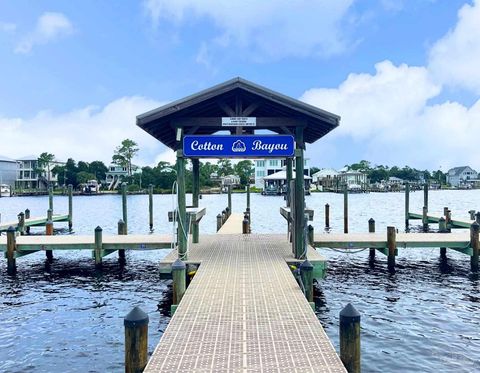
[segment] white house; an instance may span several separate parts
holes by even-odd
[[[451,186],[458,187],[464,185],[473,184],[478,178],[478,173],[469,166],[464,166],[460,167],[456,167],[449,170],[447,174],[447,181]]]
[[[321,187],[321,190],[325,190],[334,189],[335,185],[335,179],[339,174],[339,172],[334,169],[330,168],[324,168],[312,175],[312,182],[316,184],[318,186],[316,187]]]
[[[265,177],[286,169],[286,159],[258,159],[254,161],[255,173],[254,171],[255,183],[255,187],[260,188],[264,188],[264,183],[263,178]],[[305,173],[309,176],[308,159],[305,157],[304,162]],[[293,167],[295,170],[295,158],[293,161]]]
[[[17,159],[18,166],[18,170],[17,187],[21,189],[47,189],[48,185],[48,180],[55,185],[58,181],[58,175],[53,175],[52,171],[53,165],[58,164],[64,164],[61,162],[55,161],[51,162],[50,173],[49,175],[47,170],[44,171],[45,176],[38,174],[38,156],[30,155]]]
[[[0,155],[0,184],[4,184],[8,185],[13,189],[15,186],[15,182],[17,178],[17,162],[14,160]]]

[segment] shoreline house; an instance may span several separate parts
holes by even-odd
[[[254,184],[256,188],[264,188],[264,178],[286,169],[286,159],[256,159],[254,162],[254,177],[255,179]],[[309,159],[305,157],[304,162],[304,174],[310,177],[310,170],[308,164]],[[295,159],[293,159],[293,169],[295,170],[296,166],[295,163]]]
[[[454,187],[461,187],[470,188],[480,184],[479,175],[475,170],[468,166],[462,166],[460,167],[456,167],[449,170],[447,174],[447,183]]]
[[[48,190],[49,183],[54,186],[58,183],[58,176],[53,174],[52,171],[53,165],[59,164],[63,164],[63,162],[53,161],[51,163],[50,171],[46,170],[39,174],[38,159],[40,157],[33,155],[29,155],[24,157],[23,157],[16,160],[18,165],[18,174],[16,182],[16,187],[20,189],[31,189]]]
[[[18,176],[18,166],[17,161],[4,156],[0,156],[0,184],[7,185],[13,190]]]
[[[106,177],[105,182],[107,185],[107,190],[115,190],[120,184],[125,177],[129,176],[128,167],[116,164],[110,164],[106,173]],[[141,168],[135,165],[132,165],[132,174],[141,173]]]
[[[347,190],[351,192],[367,192],[369,189],[369,184],[367,174],[360,171],[349,170],[348,168],[343,168],[335,178],[335,187],[337,192],[340,192],[344,190],[345,185],[347,186]]]
[[[287,193],[287,179],[286,170],[282,170],[275,173],[267,176],[263,178],[264,183],[263,188],[263,194],[268,195],[279,195]],[[305,194],[309,195],[312,178],[308,175],[304,175],[305,189]],[[293,180],[296,176],[296,171],[293,171]]]
[[[335,177],[339,175],[339,172],[334,169],[330,168],[324,168],[317,172],[312,175],[312,182],[316,185],[319,190],[324,191],[335,191],[336,181]]]

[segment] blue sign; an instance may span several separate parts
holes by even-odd
[[[218,135],[205,135],[201,136],[189,135],[185,135],[183,142],[183,148],[184,156],[189,157],[213,157],[217,158],[230,157],[238,157],[242,158],[253,157],[293,157],[295,148],[293,136],[287,135],[250,135],[240,136]]]

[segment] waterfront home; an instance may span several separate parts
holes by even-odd
[[[17,162],[14,160],[4,156],[0,156],[0,184],[7,185],[12,188],[15,186],[15,182],[17,178]]]
[[[128,177],[128,168],[125,166],[114,164],[110,164],[106,173],[106,179],[105,181],[107,185],[107,190],[113,190],[117,188],[120,184],[124,178]],[[133,173],[141,173],[141,168],[133,164],[131,168]]]
[[[282,159],[258,159],[254,161],[254,167],[255,187],[259,188],[263,188],[264,184],[263,178],[267,176],[271,175],[286,169],[286,160]],[[309,159],[305,157],[304,162],[304,169],[306,175],[310,176],[310,172],[308,167],[308,163]],[[293,159],[293,167],[295,170],[295,159]]]
[[[460,167],[456,167],[449,170],[447,174],[447,183],[454,187],[474,187],[478,180],[478,174],[475,170],[468,166],[462,166]]]
[[[281,194],[286,193],[287,189],[287,177],[286,172],[287,171],[283,170],[267,176],[262,179],[264,183],[263,187],[265,194]],[[310,188],[312,177],[308,176],[309,175],[304,175],[305,187],[305,192],[307,195],[310,194]],[[294,170],[292,176],[294,180],[297,175]]]
[[[312,175],[312,183],[316,184],[316,185],[319,190],[326,191],[330,190],[330,191],[335,189],[335,177],[339,175],[339,172],[334,169],[330,168],[324,168],[317,172]]]
[[[52,167],[39,173],[38,156],[32,155],[26,156],[16,160],[18,165],[18,176],[16,182],[17,188],[22,189],[32,189],[47,190],[49,181],[52,185],[56,185],[58,182],[58,175],[54,175],[52,172]],[[54,161],[50,164],[63,164],[63,163]]]
[[[364,192],[368,190],[369,186],[367,175],[366,173],[360,171],[356,171],[347,169],[343,169],[335,178],[335,187],[337,192],[342,190],[346,184],[348,190],[354,192]]]

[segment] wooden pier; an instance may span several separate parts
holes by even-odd
[[[67,214],[68,215],[52,215],[51,220],[47,216],[43,217],[37,217],[26,219],[25,218],[23,228],[32,227],[45,226],[49,219],[53,222],[69,222],[71,217]],[[8,222],[0,224],[0,232],[6,232],[9,227],[14,227],[14,229],[18,230],[22,228],[22,223],[18,220],[16,221]]]
[[[342,372],[346,371],[311,307],[294,278],[288,264],[298,262],[293,256],[290,244],[284,235],[247,235],[232,234],[201,237],[203,242],[190,246],[188,254],[189,262],[201,263],[186,291],[144,372],[260,372],[264,371],[287,372]],[[178,254],[174,251],[161,262],[166,267],[170,267]],[[324,260],[318,253],[311,250],[309,261]]]

